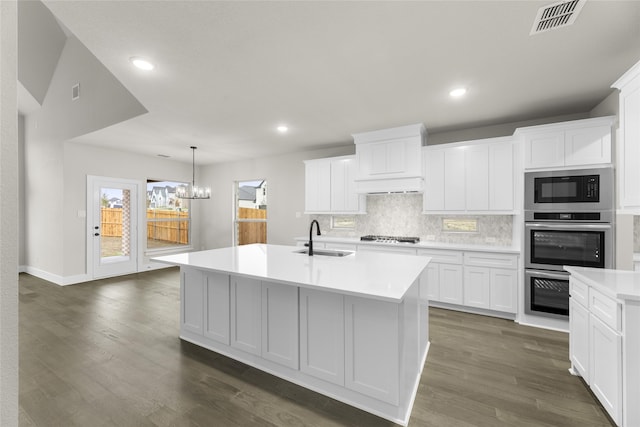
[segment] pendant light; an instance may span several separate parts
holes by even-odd
[[[199,187],[195,185],[195,150],[198,148],[195,146],[191,146],[192,151],[193,155],[192,166],[192,181],[190,185],[179,186],[176,190],[176,197],[183,199],[209,199],[211,194],[210,187]]]

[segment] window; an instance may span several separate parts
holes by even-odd
[[[463,219],[443,218],[442,223],[442,232],[459,232],[476,233],[478,230],[477,223],[477,219]]]
[[[146,210],[147,226],[147,251],[156,251],[165,249],[190,246],[190,229],[191,221],[189,200],[176,198],[176,188],[186,183],[169,181],[147,180]]]
[[[332,216],[332,220],[331,229],[355,229],[356,222],[354,216]]]
[[[254,243],[267,243],[267,185],[266,180],[253,180],[251,181],[237,181],[235,187],[235,210],[236,216],[235,239],[236,245],[242,245]]]

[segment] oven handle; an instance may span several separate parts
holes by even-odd
[[[527,274],[538,276],[546,278],[565,280],[569,280],[570,274],[567,272],[543,272],[545,271],[527,269],[525,272]]]
[[[611,230],[612,228],[611,224],[577,224],[555,223],[531,223],[527,222],[524,227],[533,228],[531,227],[542,228],[549,228],[562,230],[563,229],[577,230],[584,229],[592,229]]]

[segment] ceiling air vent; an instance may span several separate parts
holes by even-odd
[[[565,0],[545,6],[539,9],[530,33],[530,35],[536,34],[573,24],[582,8],[586,0]]]

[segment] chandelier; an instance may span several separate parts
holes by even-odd
[[[191,146],[192,151],[193,155],[192,166],[192,181],[190,185],[186,185],[180,186],[176,189],[176,197],[183,199],[210,199],[211,191],[210,187],[199,187],[195,185],[195,150],[198,148],[195,146]]]

